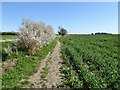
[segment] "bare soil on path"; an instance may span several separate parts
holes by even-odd
[[[39,67],[39,68],[36,73],[35,73],[31,76],[29,77],[29,81],[31,84],[27,87],[31,88],[29,87],[36,88],[40,88],[44,87],[48,88],[56,87],[60,85],[62,80],[62,74],[60,72],[60,68],[62,64],[62,59],[60,57],[60,49],[61,45],[59,41],[57,41],[57,43],[55,47],[52,52],[48,52],[50,53],[46,56],[46,58],[41,61]],[[49,68],[46,76],[44,80],[41,80],[41,75],[44,73],[42,73],[45,67]],[[44,86],[43,85],[44,83]]]
[[[16,41],[20,39],[7,39],[5,40],[0,40],[0,42],[7,42]]]

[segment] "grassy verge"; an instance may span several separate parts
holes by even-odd
[[[12,69],[8,71],[4,74],[3,73],[2,82],[2,88],[10,88],[21,87],[20,80],[27,78],[35,72],[36,72],[37,69],[40,61],[41,60],[44,58],[45,58],[45,57],[48,53],[49,52],[55,47],[57,39],[56,41],[56,39],[49,44],[50,45],[45,46],[39,51],[37,52],[35,56],[31,56],[31,57],[26,56],[23,52],[19,53],[20,54],[19,59],[19,60],[16,65],[16,66],[12,68]]]

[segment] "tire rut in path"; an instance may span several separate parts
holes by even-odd
[[[31,84],[32,82],[32,88],[40,88],[42,87],[40,77],[42,74],[43,67],[44,68],[47,66],[49,69],[48,73],[45,79],[45,81],[41,81],[44,83],[45,87],[49,88],[54,87],[56,87],[61,84],[62,78],[61,80],[62,76],[62,73],[61,75],[60,70],[62,59],[60,57],[60,46],[61,46],[59,41],[57,41],[57,43],[54,49],[53,48],[53,52],[48,54],[45,59],[42,60],[39,66],[39,67],[38,71],[31,76],[30,76],[29,80]],[[29,87],[31,87],[30,85]]]

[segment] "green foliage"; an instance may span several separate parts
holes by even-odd
[[[12,47],[13,43],[11,42],[3,42],[1,43],[0,44],[1,45],[0,52],[0,58],[3,62],[4,61],[7,59],[8,56],[9,55],[4,52],[4,48]]]
[[[0,42],[2,49],[1,47],[0,52],[2,52],[3,48],[11,47],[12,46],[12,42]]]
[[[59,27],[59,29],[58,34],[63,36],[67,34],[68,33],[66,29],[62,27]]]
[[[46,66],[47,67],[44,67],[42,72],[41,73],[41,77],[40,75],[41,80],[45,80],[46,77],[48,73],[49,69],[50,68]]]
[[[66,79],[66,84],[70,86],[71,87],[79,88],[82,87],[84,88],[85,87],[88,89],[99,88],[118,89],[119,89],[119,79],[120,77],[118,71],[118,47],[120,47],[118,43],[118,36],[116,35],[83,35],[79,36],[73,36],[61,37],[60,41],[63,43],[61,52],[64,62],[63,68],[64,66],[64,72]],[[76,81],[76,76],[77,78],[77,84]],[[72,79],[73,77],[75,79]],[[70,78],[71,76],[72,78]],[[80,81],[80,85],[79,83]],[[79,86],[81,87],[78,87]]]

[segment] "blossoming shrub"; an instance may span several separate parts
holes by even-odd
[[[28,19],[23,19],[22,26],[21,28],[20,26],[20,31],[18,35],[19,39],[18,43],[18,47],[21,49],[26,50],[31,54],[34,55],[38,49],[44,45],[48,44],[55,38],[55,34],[53,30],[53,27],[50,25],[46,25],[45,23],[41,22],[33,22],[32,20]]]

